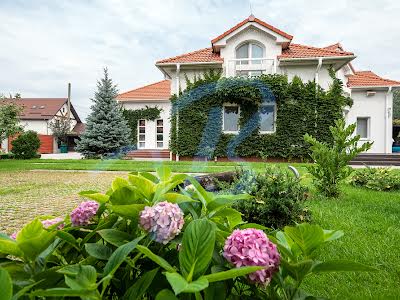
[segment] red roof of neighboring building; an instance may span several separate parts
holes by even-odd
[[[212,49],[213,48],[205,48],[203,49],[202,49],[191,52],[177,56],[161,60],[156,62],[156,64],[176,63],[195,62],[215,62],[222,63],[224,59],[220,57],[219,53],[214,53]]]
[[[116,99],[120,101],[137,100],[168,100],[171,96],[171,80],[163,80],[158,82],[151,84],[119,94]]]
[[[23,110],[20,116],[20,119],[25,120],[48,120],[52,119],[67,101],[67,98],[21,98],[19,99],[6,99],[0,102],[0,106],[3,101],[9,103],[11,102],[16,104],[22,106]],[[77,121],[81,122],[79,117],[71,104],[71,111]]]
[[[337,47],[333,50],[333,45],[323,48],[309,46],[297,44],[290,44],[288,48],[283,50],[281,55],[277,56],[280,58],[297,58],[320,57],[328,57],[349,56],[353,56],[355,53],[338,50]]]
[[[379,76],[371,71],[358,71],[353,75],[348,76],[348,80],[347,85],[349,87],[379,87],[400,86],[400,82],[383,78]]]
[[[249,22],[255,22],[286,38],[292,41],[293,37],[293,36],[286,33],[261,20],[257,18],[256,18],[252,15],[249,16],[249,17],[244,20],[217,37],[212,40],[211,43],[213,44],[225,37],[236,30],[244,25]]]

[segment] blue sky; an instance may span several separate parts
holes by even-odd
[[[163,79],[162,75],[154,65],[157,60],[210,46],[210,40],[250,15],[250,1],[255,16],[294,36],[294,42],[317,46],[327,45],[340,41],[346,50],[352,51],[358,56],[354,63],[357,70],[372,70],[384,77],[400,80],[400,1],[348,1],[344,0],[326,1],[273,0],[229,1],[206,0],[198,1],[144,0],[116,1],[110,0],[88,1],[40,1],[1,0],[0,5],[0,65],[2,73],[0,77],[0,93],[6,94],[19,92],[24,97],[66,97],[68,81],[72,83],[72,101],[79,114],[85,118],[90,111],[90,107],[97,80],[102,74],[102,67],[108,67],[111,76],[121,92]]]

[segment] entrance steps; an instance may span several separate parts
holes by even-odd
[[[394,153],[392,154],[362,154],[358,155],[355,159],[350,162],[350,165],[356,165],[377,166],[400,166],[400,154]]]
[[[139,160],[143,159],[144,160],[169,160],[170,158],[170,151],[167,149],[140,149],[132,151],[131,151],[126,154],[125,159],[130,159]]]

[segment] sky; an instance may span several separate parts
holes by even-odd
[[[317,0],[245,0],[241,1],[193,0],[95,0],[47,0],[0,0],[0,69],[0,94],[19,93],[24,97],[67,97],[67,83],[72,83],[72,103],[83,120],[90,112],[91,100],[96,88],[96,82],[102,75],[104,66],[108,68],[111,77],[122,92],[164,79],[163,75],[154,65],[157,60],[211,46],[210,40],[249,16],[251,4],[253,14],[260,19],[294,36],[294,42],[318,47],[340,42],[346,50],[354,52],[357,56],[353,64],[357,70],[370,70],[386,78],[400,80],[400,1],[378,0],[337,0],[333,1]]]

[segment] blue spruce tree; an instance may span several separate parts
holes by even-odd
[[[131,132],[126,120],[123,115],[121,108],[115,99],[118,94],[117,86],[113,84],[111,77],[109,78],[107,69],[104,69],[104,77],[97,84],[97,91],[95,92],[94,99],[91,99],[94,103],[91,108],[91,112],[87,119],[86,129],[77,143],[76,151],[80,152],[85,158],[100,158],[108,154],[119,152],[125,146],[129,145]]]

